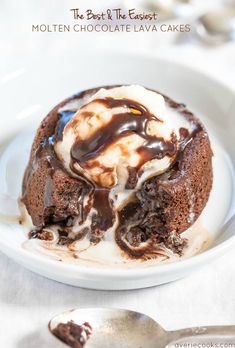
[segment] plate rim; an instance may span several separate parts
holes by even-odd
[[[105,279],[121,279],[125,280],[132,279],[146,278],[153,275],[166,274],[182,270],[186,271],[191,268],[198,266],[206,261],[214,259],[218,256],[220,256],[233,246],[235,242],[235,234],[227,239],[209,249],[202,252],[191,257],[166,264],[159,264],[143,267],[124,268],[106,266],[102,267],[79,264],[63,263],[49,258],[43,255],[39,255],[35,253],[25,250],[20,245],[20,248],[14,247],[10,248],[9,244],[0,239],[0,250],[9,257],[15,260],[18,258],[23,257],[29,261],[45,265],[52,265],[54,270],[56,269],[61,270],[61,272],[68,270],[75,273],[78,277],[85,276],[90,279],[91,277]],[[154,59],[162,64],[169,64],[184,70],[191,74],[195,74],[199,77],[216,86],[225,90],[230,94],[233,95],[232,104],[235,100],[235,90],[219,79],[196,68],[189,66],[186,64],[167,57],[159,57],[155,54],[145,53],[134,54],[132,53],[117,53],[123,58],[127,57],[129,59],[132,57],[141,59]],[[14,250],[18,256],[16,257],[9,256]],[[2,228],[3,223],[0,221],[0,228]],[[110,57],[113,54],[108,53]],[[103,51],[101,55],[105,55]],[[230,105],[228,105],[228,111],[229,109]]]

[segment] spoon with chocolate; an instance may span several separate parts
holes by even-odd
[[[165,331],[156,321],[144,314],[133,311],[121,309],[95,308],[83,308],[70,310],[56,316],[49,321],[49,329],[52,334],[69,346],[76,348],[121,348],[152,348],[177,347],[176,343],[180,344],[189,343],[203,343],[224,344],[231,343],[235,344],[235,325],[227,326],[220,326],[198,327],[183,329],[175,331]]]

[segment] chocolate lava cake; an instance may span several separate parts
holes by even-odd
[[[212,152],[208,135],[200,121],[184,106],[163,95],[167,107],[178,114],[190,123],[191,130],[180,128],[180,138],[177,150],[174,146],[174,136],[169,143],[158,137],[157,149],[153,149],[157,142],[147,139],[152,145],[142,151],[148,159],[157,158],[162,159],[165,155],[174,158],[167,170],[144,180],[140,187],[136,186],[137,180],[142,174],[142,169],[128,167],[129,176],[124,189],[132,191],[132,199],[119,207],[117,211],[117,219],[114,230],[114,240],[125,256],[135,258],[150,258],[157,254],[156,249],[164,247],[181,256],[188,241],[180,235],[196,221],[207,203],[212,186],[213,177],[212,168]],[[32,220],[34,227],[30,233],[30,238],[50,239],[50,226],[56,226],[58,235],[57,243],[66,245],[78,239],[89,238],[91,244],[96,244],[105,239],[106,232],[114,225],[115,215],[109,187],[101,187],[80,173],[75,173],[66,168],[55,152],[54,144],[62,139],[64,128],[80,107],[84,106],[92,95],[99,91],[100,87],[81,92],[65,100],[59,104],[48,114],[39,127],[32,146],[29,162],[23,179],[22,200]],[[95,147],[98,140],[93,136],[83,143],[77,144],[79,155],[87,158],[98,151]],[[99,142],[104,134],[112,132],[113,138],[120,136],[120,124],[113,125],[105,132],[105,127],[99,130]],[[125,104],[131,103],[130,109],[135,109],[148,120],[148,116],[141,106],[133,101],[121,100]],[[128,132],[135,132],[140,129],[140,123],[132,129],[128,128]],[[76,223],[82,227],[75,233],[71,232]],[[91,224],[84,224],[89,213],[91,218]],[[114,103],[109,99],[107,108]],[[102,87],[108,90],[117,86]]]

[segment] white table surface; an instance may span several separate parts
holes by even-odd
[[[143,312],[158,320],[167,329],[175,329],[189,326],[229,324],[235,324],[235,246],[229,254],[205,266],[187,278],[176,282],[152,288],[133,291],[122,291],[112,292],[85,290],[61,284],[36,275],[16,264],[4,255],[0,253],[0,347],[9,348],[49,348],[54,347],[54,338],[50,336],[47,330],[47,322],[54,315],[61,311],[75,307],[114,307],[127,308]],[[63,10],[80,1],[67,1],[63,0],[46,2],[42,0],[37,2],[26,0],[22,2],[1,0],[0,5],[0,58],[2,63],[0,67],[0,77],[9,72],[14,64],[37,54],[56,55],[59,51],[62,42],[68,51],[91,44],[95,47],[115,47],[123,51],[137,49],[130,45],[134,37],[125,35],[102,35],[78,36],[70,36],[68,41],[64,34],[39,35],[30,34],[28,24],[39,21],[53,20],[51,11],[56,8],[61,21],[65,15]],[[235,89],[235,44],[228,44],[218,48],[210,48],[200,45],[192,39],[183,40],[180,36],[180,43],[176,44],[172,36],[158,37],[146,34],[138,37],[138,51],[155,53],[156,55],[178,60],[216,77],[231,87]],[[197,10],[202,12],[205,7],[218,2],[197,0]],[[4,33],[3,28],[8,28],[8,33]]]

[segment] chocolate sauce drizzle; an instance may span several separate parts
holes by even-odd
[[[92,236],[91,241],[95,243],[99,242],[102,237],[102,232],[100,231],[106,231],[111,227],[113,226],[115,219],[115,215],[112,202],[109,197],[110,190],[106,188],[100,188],[96,186],[95,188],[94,186],[93,203],[93,207],[96,211],[97,213],[92,216],[92,223],[91,227],[92,231]]]
[[[64,110],[59,112],[59,119],[57,123],[56,129],[55,131],[54,140],[59,141],[61,141],[63,137],[63,131],[66,125],[71,119],[76,112],[77,111],[65,110]]]
[[[90,137],[85,140],[78,140],[73,146],[71,150],[71,156],[73,160],[78,163],[81,167],[85,168],[88,161],[97,157],[112,144],[118,141],[119,139],[134,133],[145,139],[146,143],[137,150],[141,157],[141,161],[140,166],[141,166],[148,161],[155,158],[160,159],[167,155],[171,157],[175,155],[177,150],[176,139],[173,134],[171,141],[166,141],[160,137],[151,136],[147,131],[148,122],[153,121],[163,122],[153,115],[141,104],[135,101],[127,99],[120,99],[118,100],[110,98],[105,99],[97,99],[96,102],[103,103],[108,109],[117,108],[125,108],[126,112],[113,115],[111,121],[96,132]]]

